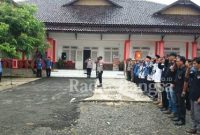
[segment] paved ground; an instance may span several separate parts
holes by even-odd
[[[88,76],[84,73],[86,73],[86,70],[59,70],[55,69],[57,70],[53,70],[52,75],[54,77],[69,77],[82,78]],[[124,72],[122,71],[104,71],[103,76],[103,78],[125,78],[124,76]],[[92,79],[93,78],[96,78],[96,73],[94,69],[91,74]]]
[[[142,103],[134,102],[128,103],[118,102],[120,103],[106,102],[102,103],[98,102],[76,102],[94,95],[95,85],[95,79],[78,79],[77,87],[70,87],[70,83],[73,78],[45,78],[30,83],[0,92],[0,135],[185,135],[184,131],[188,125],[180,128],[175,127],[172,122],[151,103]],[[119,82],[119,79],[114,80]]]

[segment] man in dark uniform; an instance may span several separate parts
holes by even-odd
[[[177,67],[177,71],[174,83],[174,89],[176,93],[177,97],[177,117],[172,120],[176,121],[175,124],[176,125],[178,126],[185,125],[186,108],[185,99],[185,90],[182,89],[184,89],[184,85],[185,79],[186,69],[185,65],[186,61],[185,57],[181,56],[178,56],[176,60]]]
[[[51,76],[51,71],[53,63],[52,62],[50,57],[48,57],[45,62],[46,62],[46,76],[49,77]]]
[[[165,65],[162,81],[164,84],[165,90],[167,94],[168,106],[168,110],[163,112],[166,114],[173,114],[171,115],[175,116],[177,112],[176,101],[176,96],[173,85],[176,73],[176,65],[175,60],[177,55],[175,54],[177,53],[171,53],[167,59],[165,59]]]
[[[39,58],[36,63],[37,72],[36,76],[38,77],[42,77],[42,67],[43,67],[42,63],[42,59],[40,58]]]
[[[192,129],[188,130],[187,133],[190,133],[200,135],[200,87],[199,89],[200,85],[200,57],[199,57],[193,62],[193,66],[197,68],[196,69],[195,73],[193,75],[192,81],[190,82],[191,84],[189,89],[190,97],[189,95],[191,102],[191,113],[192,125]],[[196,67],[195,64],[194,63],[196,63]]]

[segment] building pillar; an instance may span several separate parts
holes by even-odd
[[[196,58],[197,56],[197,48],[198,50],[197,46],[197,42],[192,42],[192,58]]]
[[[160,47],[159,45],[160,49],[160,56],[163,57],[164,57],[164,41],[160,41]]]
[[[130,54],[130,40],[126,40],[124,44],[124,62],[129,58]]]
[[[159,42],[157,40],[155,43],[155,55],[159,55]]]
[[[56,63],[56,42],[53,38],[49,38],[47,39],[50,47],[47,49],[47,57],[50,57],[54,63],[55,61]]]
[[[164,41],[160,40],[162,41],[157,41],[156,44],[156,52],[155,53],[159,55],[161,56],[159,57],[163,57],[164,55]]]
[[[189,57],[189,42],[186,42],[185,46],[186,44],[186,59],[190,58]]]

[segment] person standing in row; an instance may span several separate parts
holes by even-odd
[[[98,58],[97,65],[98,77],[99,81],[99,85],[96,87],[102,87],[102,81],[103,67],[104,66],[103,57],[101,56],[99,57]]]
[[[1,83],[2,73],[2,62],[0,57],[0,81]]]
[[[194,59],[193,63],[193,67],[190,70],[190,79],[192,80],[189,80],[189,96],[191,103],[191,114],[192,124],[192,128],[190,130],[186,131],[188,133],[200,135],[200,91],[199,87],[200,81],[200,57],[199,57],[195,59]]]
[[[176,65],[175,60],[177,55],[175,54],[177,53],[171,53],[168,58],[168,59],[165,60],[168,61],[164,63],[166,64],[165,66],[166,70],[165,73],[164,78],[161,79],[164,80],[165,88],[167,94],[168,104],[168,110],[163,112],[166,114],[173,114],[175,117],[177,113],[176,101],[177,103],[176,94],[174,90],[174,82],[176,74]]]
[[[51,71],[53,63],[54,62],[52,62],[50,57],[48,57],[46,61],[46,76],[49,77],[51,76]]]
[[[88,58],[85,62],[87,65],[87,78],[90,78],[91,76],[91,74],[93,66],[93,62],[91,58]]]
[[[40,57],[36,62],[37,73],[36,74],[37,77],[42,77],[42,67],[43,67],[42,63],[42,59]]]
[[[186,61],[185,57],[181,56],[178,56],[176,60],[177,70],[175,79],[174,84],[174,89],[176,94],[177,100],[177,117],[172,120],[177,122],[175,122],[175,125],[179,126],[184,125],[185,125],[186,109],[185,99],[185,95],[186,89],[184,89],[184,85],[186,72],[186,68],[185,65]]]
[[[126,70],[127,80],[130,81],[131,81],[131,76],[132,64],[132,60],[131,59],[127,59],[126,66]]]

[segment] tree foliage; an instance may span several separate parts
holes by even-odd
[[[33,6],[27,5],[23,5],[13,6],[13,5],[6,2],[4,2],[0,4],[0,51],[4,54],[9,57],[19,57],[23,51],[27,56],[37,50],[41,52],[45,52],[43,51],[48,47],[46,43],[45,36],[44,24],[40,22],[36,19],[34,15],[37,9]]]

